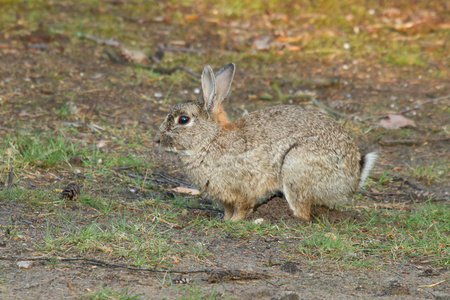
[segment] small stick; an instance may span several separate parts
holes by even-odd
[[[81,257],[77,258],[66,258],[56,257],[52,258],[44,257],[31,257],[9,256],[0,256],[0,260],[5,260],[14,261],[18,260],[23,261],[31,260],[29,261],[60,261],[65,262],[80,261],[85,262],[89,264],[99,266],[103,266],[115,268],[121,268],[138,271],[142,271],[160,273],[179,273],[183,274],[204,273],[209,273],[213,271],[209,269],[197,270],[165,270],[152,268],[148,268],[136,267],[115,263],[111,263],[99,260]]]
[[[417,287],[433,287],[445,282],[446,282],[446,280],[442,280],[442,281],[432,284],[428,285],[423,285]]]
[[[81,37],[84,38],[94,41],[101,44],[117,47],[119,47],[123,46],[122,43],[119,42],[111,39],[105,39],[89,34],[82,34]]]
[[[319,107],[326,110],[331,113],[338,116],[346,118],[353,118],[357,117],[360,119],[364,119],[361,117],[359,117],[353,114],[347,114],[341,113],[319,102],[317,99],[313,98],[312,97],[312,102]]]
[[[369,195],[372,196],[408,196],[411,194],[405,193],[401,193],[391,192],[383,193],[367,192],[363,192],[362,194],[369,196]]]
[[[393,176],[392,181],[401,181],[405,184],[413,188],[414,190],[423,191],[423,189],[419,187],[414,184],[413,184],[406,179],[402,177],[394,177]]]
[[[223,210],[216,209],[212,208],[202,207],[198,207],[184,206],[185,208],[195,210],[203,210],[212,211],[220,213],[224,214]]]
[[[155,172],[152,174],[162,177],[164,179],[165,179],[170,182],[175,183],[179,185],[183,185],[190,188],[194,188],[193,186],[187,183],[181,181],[172,177],[166,175],[159,172]]]
[[[52,258],[44,257],[31,257],[9,256],[0,256],[0,260],[17,261],[17,260],[24,261],[58,261],[67,262],[80,261],[85,262],[92,265],[99,266],[103,266],[115,268],[122,268],[130,270],[139,271],[151,272],[158,273],[172,273],[189,274],[200,273],[219,274],[223,273],[233,275],[232,273],[237,273],[239,278],[236,279],[254,279],[256,277],[261,279],[265,281],[273,286],[278,288],[279,286],[275,285],[263,277],[268,275],[238,270],[214,270],[210,269],[196,270],[165,270],[152,268],[148,268],[136,267],[115,263],[111,263],[99,260],[81,257],[77,258],[66,258],[56,257]],[[240,274],[245,274],[248,276],[242,275]]]
[[[450,95],[446,95],[441,97],[430,99],[420,102],[416,105],[414,107],[397,112],[391,114],[399,115],[412,111],[420,109],[422,105],[429,103],[435,103],[442,100],[450,98]],[[384,118],[388,118],[388,114],[383,114],[385,115],[380,115],[376,117],[382,119]]]
[[[137,167],[134,166],[120,166],[112,168],[114,170],[127,170],[132,169]]]
[[[149,177],[145,180],[148,181],[155,181],[161,183],[170,182],[170,181],[162,179],[151,177]],[[142,178],[142,176],[141,175],[137,175],[133,173],[128,173],[127,175],[132,178]]]
[[[113,53],[108,50],[105,50],[105,52],[112,61],[116,63],[128,66],[132,66],[143,69],[150,70],[157,73],[169,75],[179,70],[185,71],[187,73],[195,77],[199,78],[202,76],[201,75],[184,66],[177,65],[171,68],[166,68],[155,66],[149,66],[131,62],[127,62],[120,59],[116,57]]]
[[[277,82],[281,85],[292,83],[295,84],[314,86],[322,86],[320,87],[333,86],[338,85],[340,79],[337,77],[334,77],[330,78],[282,78],[277,80]]]
[[[165,51],[179,52],[196,53],[205,54],[205,51],[200,49],[196,49],[184,47],[177,47],[167,46],[167,47],[162,44],[158,44],[157,46],[160,50]]]
[[[13,170],[14,172],[14,167],[12,166],[8,174],[8,176],[7,187],[10,188],[12,187],[14,178],[14,175]]]
[[[420,139],[413,139],[393,140],[380,140],[379,143],[384,146],[406,145],[414,145],[421,144],[426,142],[430,142],[449,141],[450,137],[446,137],[444,138],[440,138]]]

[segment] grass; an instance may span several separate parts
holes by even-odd
[[[389,210],[368,210],[364,221],[352,223],[345,222],[336,227],[330,224],[315,225],[310,228],[303,228],[301,235],[301,241],[298,245],[298,252],[306,256],[312,265],[324,260],[329,260],[338,265],[355,268],[366,267],[371,268],[386,264],[388,260],[399,261],[426,257],[436,265],[447,266],[450,262],[449,250],[447,246],[450,242],[449,236],[445,233],[450,225],[450,210],[444,205],[425,203],[416,207],[413,211]]]
[[[100,286],[95,292],[86,294],[82,296],[82,299],[103,300],[109,300],[113,299],[118,300],[128,300],[139,299],[144,294],[137,294],[133,295],[129,288],[123,288],[122,290],[116,291],[104,286]]]
[[[81,221],[73,215],[60,213],[59,214],[60,221],[56,224],[49,219],[45,238],[43,243],[36,245],[43,251],[53,251],[58,250],[64,252],[71,251],[83,255],[98,255],[102,252],[110,258],[122,258],[137,266],[144,266],[149,267],[155,264],[162,264],[173,255],[186,252],[179,247],[174,247],[171,236],[172,232],[156,219],[152,221],[129,216],[121,215],[113,216],[111,213],[106,220],[97,215],[91,215],[84,216],[96,221],[89,224],[81,225],[77,225],[77,223],[86,223],[85,221]],[[198,255],[194,251],[191,255]]]
[[[66,141],[63,136],[60,135],[55,137],[51,136],[44,137],[40,134],[18,134],[14,136],[8,136],[2,142],[2,149],[4,149],[1,154],[7,156],[9,161],[17,161],[21,163],[17,166],[23,166],[28,164],[39,167],[45,168],[52,167],[60,163],[70,155],[74,153],[74,145]]]
[[[448,177],[450,168],[447,162],[443,161],[442,163],[438,162],[434,162],[430,165],[425,165],[427,166],[420,165],[409,168],[409,173],[408,175],[418,180],[423,182],[427,185],[431,185],[446,179],[448,180]]]
[[[198,285],[194,284],[195,285],[189,285],[186,287],[182,287],[182,294],[181,296],[176,298],[178,300],[201,300],[206,299],[210,300],[219,299],[235,299],[225,296],[224,293],[219,293],[216,288],[211,292],[210,292]]]

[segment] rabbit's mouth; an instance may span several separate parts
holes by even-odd
[[[176,148],[171,141],[168,141],[158,133],[155,137],[154,142],[155,140],[155,144],[163,150],[167,152],[170,152],[185,156],[187,156],[192,155],[191,151],[187,150],[188,149],[181,150]]]

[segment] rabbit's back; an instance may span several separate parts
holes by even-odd
[[[299,138],[304,138],[317,137],[317,145],[321,148],[334,148],[342,141],[346,142],[350,140],[353,145],[353,142],[346,129],[337,122],[328,116],[316,110],[302,107],[300,106],[280,105],[278,106],[270,107],[256,111],[236,121],[235,125],[245,137],[248,142],[255,143],[255,146],[262,143],[264,137],[272,144],[278,144],[289,143],[286,141],[293,141]]]
[[[266,148],[268,154],[272,159],[272,161],[281,161],[287,150],[293,147],[305,149],[309,154],[322,156],[327,153],[351,160],[353,167],[357,167],[360,157],[359,150],[347,130],[340,124],[328,116],[316,110],[305,108],[298,106],[280,105],[256,111],[236,121],[235,124],[238,132],[242,135],[242,139],[246,141],[246,148],[252,149]]]

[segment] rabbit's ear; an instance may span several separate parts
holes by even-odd
[[[235,71],[235,64],[233,63],[229,63],[221,68],[216,74],[215,76],[217,95],[217,101],[220,103],[226,98],[230,90]]]
[[[205,103],[205,108],[210,111],[213,107],[213,102],[215,101],[216,95],[216,86],[215,79],[213,71],[210,66],[206,65],[204,68],[201,79],[202,83],[203,96]]]

